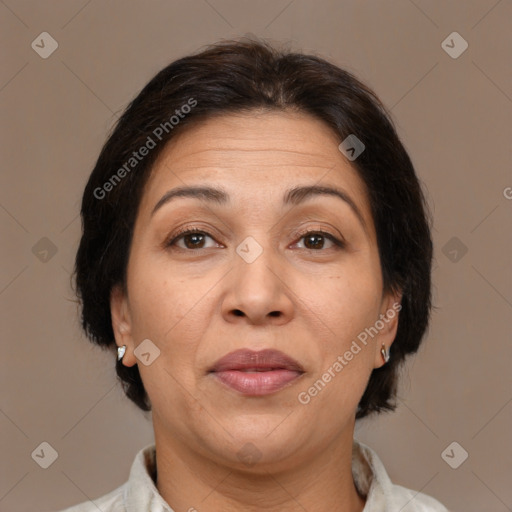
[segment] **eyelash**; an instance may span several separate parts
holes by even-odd
[[[346,245],[344,241],[339,239],[330,233],[322,230],[311,230],[293,232],[292,235],[294,238],[299,240],[311,234],[321,235],[331,241],[339,249],[345,248]],[[198,234],[205,235],[213,239],[214,237],[202,229],[191,226],[175,233],[164,245],[169,248],[174,246],[178,240],[189,234]],[[177,250],[188,251],[193,251],[197,249],[191,249],[178,247]],[[305,250],[316,252],[322,252],[323,249],[306,249]]]

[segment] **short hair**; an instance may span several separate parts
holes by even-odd
[[[197,53],[176,60],[156,74],[127,107],[106,140],[84,190],[81,207],[82,231],[73,274],[81,310],[81,325],[90,340],[105,349],[116,348],[110,306],[110,292],[116,284],[126,291],[126,273],[134,226],[143,191],[155,161],[169,140],[186,127],[220,115],[261,111],[289,111],[309,114],[331,128],[341,143],[350,135],[356,135],[366,148],[351,164],[367,187],[376,232],[384,292],[401,292],[402,296],[396,336],[390,350],[390,362],[373,370],[357,408],[356,419],[385,410],[395,410],[399,369],[408,354],[416,353],[428,327],[431,308],[431,266],[432,262],[431,217],[421,186],[410,159],[396,132],[391,115],[373,91],[349,72],[317,56],[279,49],[264,41],[243,39],[218,42]],[[116,370],[126,396],[145,412],[152,409],[137,366],[127,367],[117,360]],[[143,158],[135,160],[133,151],[148,145],[150,140],[156,145]]]

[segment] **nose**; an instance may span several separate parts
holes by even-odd
[[[226,276],[225,284],[227,288],[222,305],[222,313],[226,321],[233,323],[243,323],[255,325],[281,325],[290,321],[293,316],[293,295],[290,285],[287,281],[287,274],[284,261],[279,261],[278,255],[273,254],[271,248],[265,248],[261,254],[253,261],[247,260],[235,253],[232,271]]]

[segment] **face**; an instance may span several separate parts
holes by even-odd
[[[111,307],[117,345],[128,345],[123,365],[137,364],[152,405],[155,438],[181,446],[233,467],[240,466],[247,455],[283,469],[311,457],[342,436],[352,436],[356,408],[373,369],[385,363],[380,352],[382,342],[389,348],[396,334],[400,296],[384,295],[375,229],[365,186],[338,147],[340,140],[320,121],[305,114],[279,113],[219,116],[182,132],[168,144],[153,168],[138,210],[128,265],[126,295],[118,287],[112,292]],[[210,192],[171,194],[184,187],[209,187]]]

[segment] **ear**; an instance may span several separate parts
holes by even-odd
[[[127,296],[121,285],[116,285],[111,289],[110,300],[110,308],[112,321],[112,325],[117,346],[120,347],[126,344],[126,351],[122,361],[125,366],[130,367],[136,364],[136,358],[134,354],[135,346],[132,334],[132,324],[129,305]]]
[[[402,296],[402,292],[390,292],[384,295],[381,303],[381,307],[379,316],[376,320],[375,326],[378,330],[378,334],[375,338],[375,355],[374,368],[378,368],[384,365],[385,361],[382,355],[381,351],[383,343],[388,350],[389,350],[394,341],[397,332],[399,316],[399,312],[402,308],[401,304]]]

